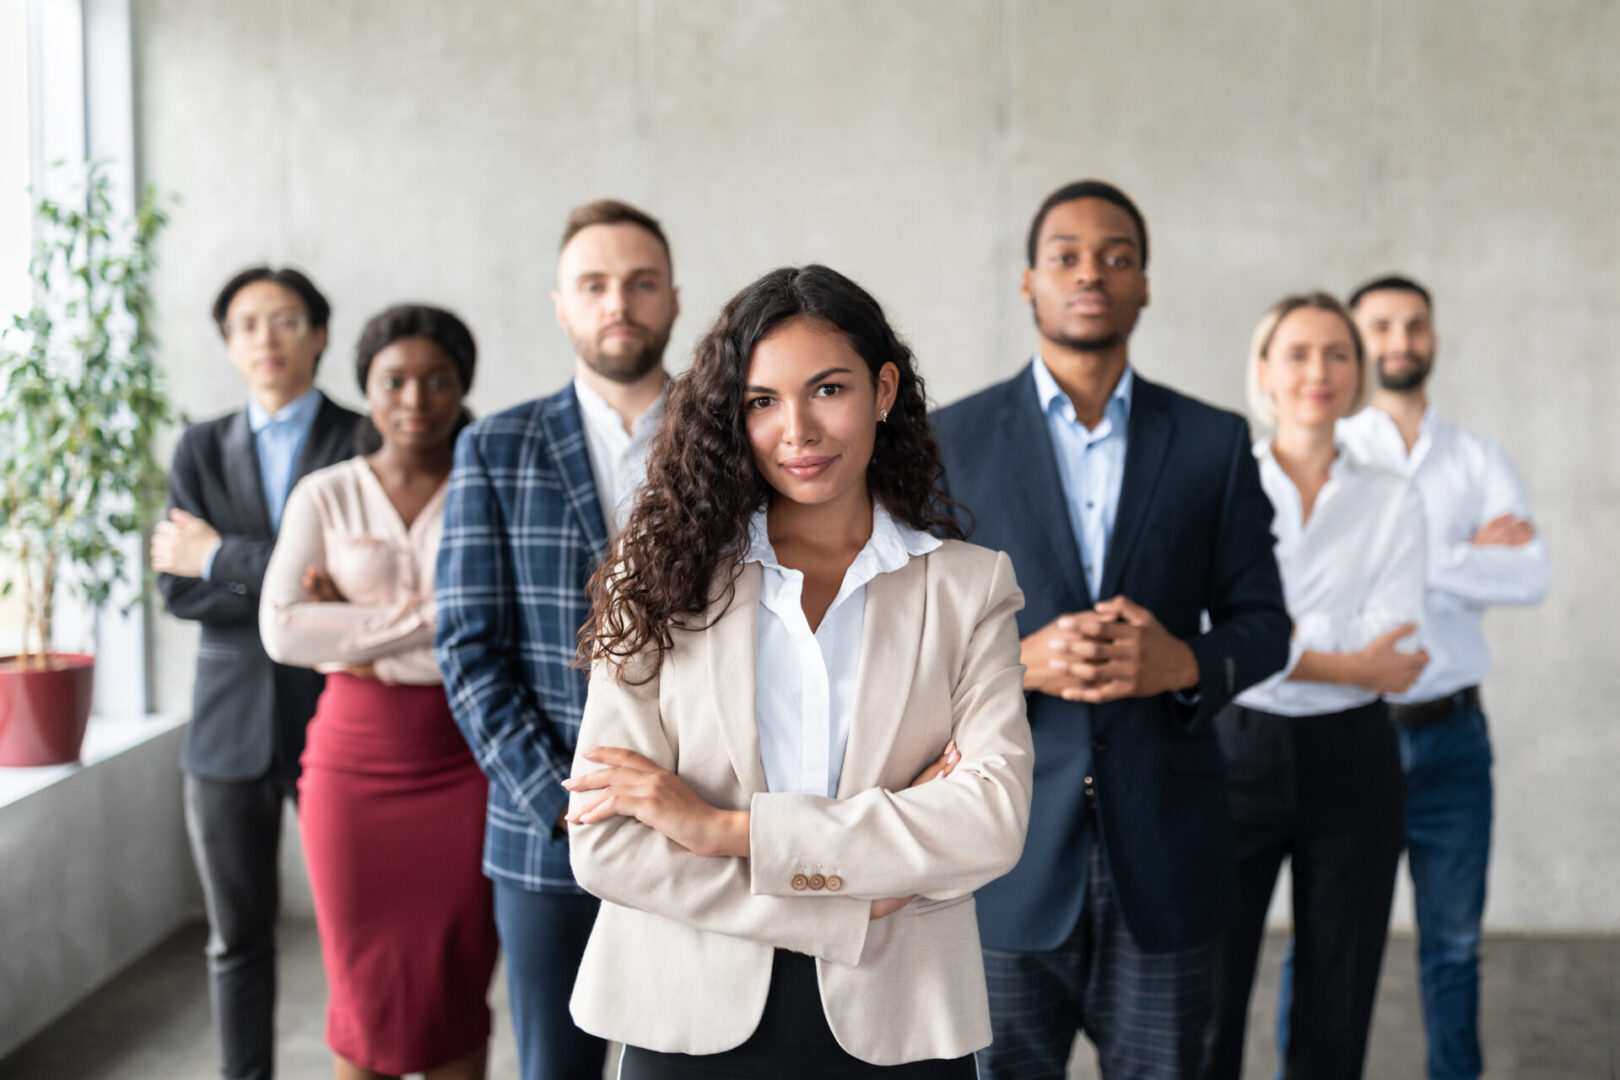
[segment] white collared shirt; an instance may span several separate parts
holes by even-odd
[[[874,503],[872,535],[848,568],[838,593],[814,632],[810,630],[801,602],[804,573],[780,566],[768,536],[765,510],[756,513],[750,524],[751,547],[744,561],[762,564],[757,636],[756,712],[761,758],[769,791],[836,796],[852,715],[861,649],[867,584],[878,575],[901,569],[912,558],[936,550],[941,540],[894,521],[882,506]]]
[[[580,407],[588,453],[604,525],[610,539],[622,528],[645,481],[650,442],[663,421],[668,387],[633,424],[630,431],[625,430],[622,417],[600,394],[576,377],[573,384]]]
[[[1436,417],[1431,406],[1422,417],[1419,438],[1409,454],[1393,418],[1371,406],[1338,425],[1339,438],[1363,460],[1409,478],[1423,499],[1428,533],[1426,615],[1426,644],[1432,659],[1410,691],[1388,699],[1403,703],[1430,701],[1480,683],[1489,672],[1491,659],[1481,623],[1484,610],[1490,604],[1537,604],[1545,596],[1550,580],[1549,554],[1540,535],[1524,547],[1474,546],[1470,538],[1482,525],[1503,514],[1531,517],[1522,487],[1510,461],[1497,445]]]
[[[1245,707],[1288,716],[1320,715],[1354,708],[1376,701],[1379,695],[1365,688],[1288,680],[1303,652],[1352,653],[1405,622],[1419,624],[1419,632],[1399,642],[1400,651],[1414,651],[1424,643],[1425,525],[1422,499],[1413,485],[1394,472],[1364,464],[1342,446],[1308,520],[1302,520],[1302,501],[1297,488],[1273,457],[1269,439],[1255,445],[1262,487],[1274,507],[1275,549],[1287,606],[1295,625],[1286,668],[1239,695],[1235,701]]]

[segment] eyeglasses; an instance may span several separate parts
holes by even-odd
[[[270,313],[261,320],[271,335],[297,338],[308,332],[310,328],[309,318],[305,313],[288,308]],[[223,327],[226,338],[230,338],[240,334],[251,336],[257,332],[261,321],[259,316],[249,315],[237,320],[227,321]]]

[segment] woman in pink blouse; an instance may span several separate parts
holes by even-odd
[[[484,1076],[490,1019],[486,996],[498,949],[489,883],[479,867],[488,784],[455,726],[432,652],[435,617],[432,579],[455,437],[468,419],[461,402],[472,381],[476,349],[470,332],[456,316],[440,309],[409,304],[388,309],[368,321],[357,348],[357,373],[370,410],[359,436],[361,456],[308,475],[288,498],[277,545],[264,578],[260,620],[266,651],[278,662],[328,671],[327,685],[309,727],[299,791],[302,834],[329,987],[328,1036],[339,1080],[423,1072],[432,1080]]]

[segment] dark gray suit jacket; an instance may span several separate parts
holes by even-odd
[[[257,779],[275,770],[295,776],[307,726],[325,678],[312,670],[276,665],[265,653],[258,633],[259,590],[275,541],[263,490],[254,438],[246,409],[188,427],[176,448],[169,478],[170,504],[207,521],[221,534],[221,546],[214,559],[210,580],[158,574],[158,587],[171,614],[202,624],[191,720],[182,755],[182,768],[194,777],[230,781]],[[353,456],[358,414],[323,399],[294,471],[294,482],[310,472]]]

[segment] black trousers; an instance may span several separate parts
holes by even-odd
[[[868,1064],[848,1054],[838,1044],[827,1023],[821,1001],[814,958],[778,949],[774,957],[769,994],[761,1020],[754,1033],[738,1047],[714,1055],[688,1055],[656,1052],[629,1046],[624,1047],[619,1080],[738,1080],[769,1077],[773,1080],[854,1080],[871,1077],[898,1080],[973,1080],[976,1074],[972,1055],[953,1060],[935,1059],[885,1067]]]
[[[1328,1080],[1361,1076],[1400,852],[1404,842],[1404,784],[1396,734],[1381,702],[1339,713],[1289,718],[1230,705],[1215,718],[1228,768],[1239,863],[1240,900],[1238,913],[1217,945],[1212,966],[1214,1013],[1206,1038],[1203,1076],[1208,1080],[1236,1080],[1241,1076],[1246,1018],[1267,911],[1283,859],[1291,860],[1296,955],[1290,1042],[1281,1074],[1289,1080]]]
[[[187,775],[184,781],[184,809],[188,835],[202,887],[210,933],[206,948],[214,1019],[220,1043],[221,1075],[228,1080],[268,1080],[273,1074],[274,1011],[276,992],[275,930],[279,905],[279,852],[284,800],[297,798],[293,777],[273,771],[262,779],[240,782],[218,781]]]

